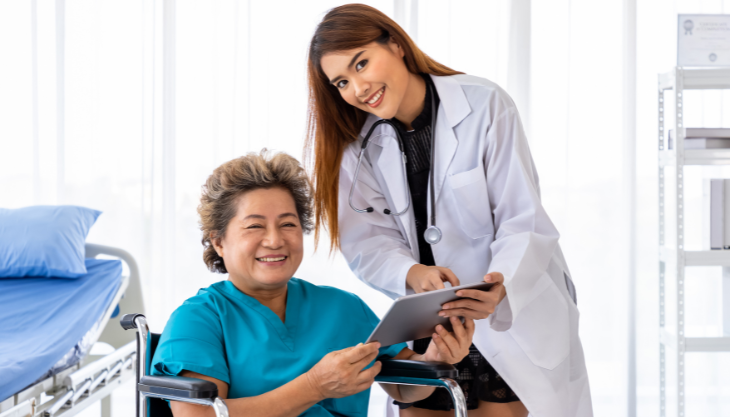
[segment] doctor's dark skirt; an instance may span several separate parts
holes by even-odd
[[[472,343],[468,355],[459,363],[454,365],[459,373],[456,381],[460,386],[466,398],[468,410],[478,409],[479,400],[495,403],[506,403],[520,401],[518,397],[496,371],[481,354]],[[412,403],[394,402],[402,409],[412,407],[433,410],[444,410],[449,411],[453,409],[453,402],[447,390],[443,389],[436,389],[432,395],[423,400]],[[414,352],[424,354],[432,338],[425,338],[414,341]]]

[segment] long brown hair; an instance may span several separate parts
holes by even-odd
[[[308,61],[309,103],[305,150],[305,161],[311,171],[314,188],[315,230],[315,243],[319,240],[320,227],[327,227],[331,241],[330,251],[340,247],[338,223],[338,191],[340,166],[344,150],[348,144],[356,140],[369,114],[345,102],[336,87],[331,85],[321,66],[321,59],[325,54],[358,48],[374,42],[386,45],[391,38],[404,50],[404,62],[410,73],[425,73],[442,76],[462,73],[444,66],[423,53],[408,35],[397,23],[375,8],[361,4],[348,4],[331,9],[317,27],[310,44]]]

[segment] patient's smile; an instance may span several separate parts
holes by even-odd
[[[268,262],[279,262],[283,261],[287,259],[287,256],[276,256],[274,257],[261,257],[257,258],[256,257],[257,261],[270,263]]]

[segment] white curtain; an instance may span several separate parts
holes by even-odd
[[[196,210],[201,185],[217,165],[236,156],[265,147],[301,157],[306,113],[306,50],[312,32],[326,10],[343,2],[329,1],[161,0],[151,1],[34,0],[0,2],[0,207],[13,208],[36,204],[79,204],[103,211],[88,240],[129,250],[141,264],[147,312],[154,331],[160,331],[172,310],[199,289],[225,277],[208,272],[203,265]],[[669,71],[675,61],[676,13],[730,13],[730,0],[533,1],[527,0],[379,0],[366,2],[399,20],[428,54],[452,68],[496,81],[512,95],[520,110],[540,178],[544,205],[561,233],[561,243],[577,288],[583,339],[596,416],[659,415],[656,94],[657,73]],[[729,354],[694,354],[687,358],[687,414],[713,416],[730,415]],[[310,237],[307,256],[296,276],[357,293],[380,315],[391,301],[356,280],[339,254],[329,257],[325,241],[316,254]],[[712,336],[720,330],[719,269],[696,271],[697,284],[687,291],[687,335]],[[686,125],[730,127],[729,93],[708,91],[686,96]],[[717,169],[687,174],[700,190],[703,178],[730,174]],[[382,413],[382,393],[374,391],[370,415]],[[635,39],[626,38],[632,31],[630,16],[636,16]],[[632,291],[637,303],[633,314],[630,303]],[[633,102],[636,112],[625,112]]]

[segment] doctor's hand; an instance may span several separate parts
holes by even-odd
[[[489,291],[471,290],[461,290],[457,291],[456,295],[465,298],[458,300],[449,302],[443,305],[439,315],[446,317],[463,317],[473,319],[485,319],[494,312],[496,307],[506,295],[506,291],[503,283],[504,279],[503,274],[496,272],[491,272],[484,277],[484,281],[488,283],[492,282],[496,284]]]
[[[450,321],[453,328],[453,332],[448,332],[443,326],[439,325],[435,328],[436,332],[432,335],[432,339],[425,353],[422,360],[429,361],[445,362],[451,364],[455,364],[460,362],[468,355],[475,329],[475,325],[472,319],[465,319],[464,323],[457,317],[451,317]]]
[[[341,398],[358,393],[370,387],[374,382],[375,376],[380,372],[382,365],[379,361],[367,369],[363,369],[378,356],[380,344],[375,342],[364,345],[362,344],[327,354],[305,374],[312,388],[319,396],[320,400],[328,398]]]
[[[452,286],[456,286],[460,285],[459,280],[453,272],[447,268],[435,266],[428,266],[420,264],[414,264],[409,270],[407,274],[406,281],[407,285],[417,293],[420,293],[445,288],[444,282],[450,282]]]

